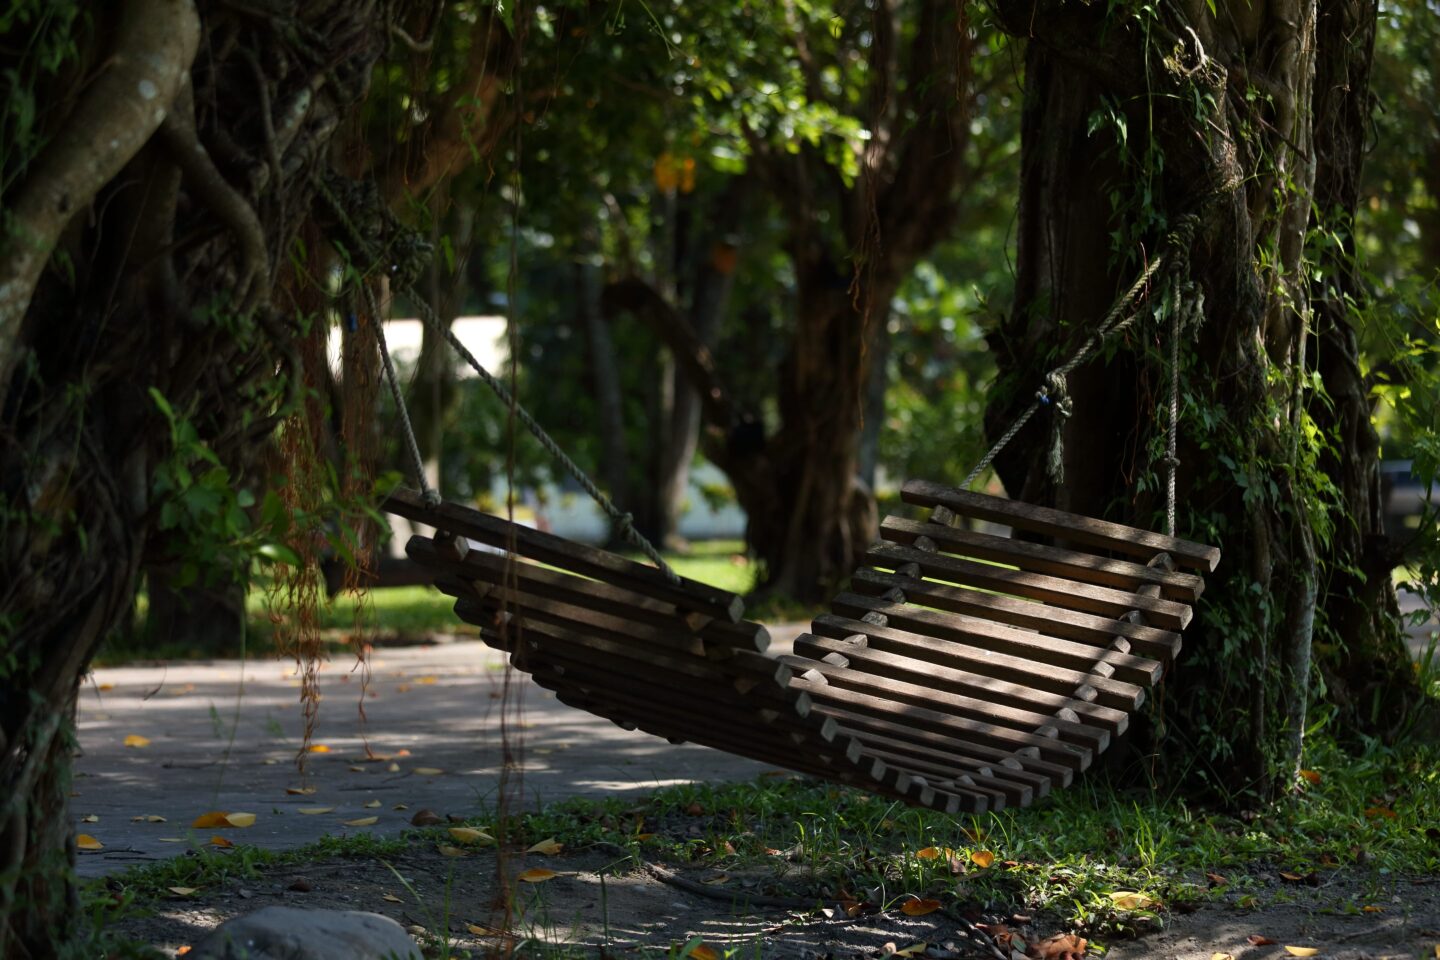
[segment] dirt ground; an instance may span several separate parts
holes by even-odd
[[[751,871],[667,867],[637,862],[616,849],[592,849],[550,857],[533,855],[499,864],[493,850],[456,858],[414,845],[410,852],[388,861],[343,859],[275,868],[259,878],[176,898],[116,924],[110,929],[173,956],[227,918],[273,904],[373,911],[393,918],[419,937],[446,931],[455,945],[480,957],[495,941],[484,932],[504,925],[497,869],[511,879],[537,867],[557,874],[536,883],[512,882],[515,908],[508,929],[531,944],[523,955],[555,955],[542,944],[579,946],[563,956],[658,956],[698,936],[718,954],[749,958],[876,958],[923,942],[926,948],[907,955],[937,958],[1004,958],[974,924],[1005,923],[1033,943],[1066,929],[1044,913],[1016,918],[1025,905],[956,904],[922,916],[906,916],[899,901],[852,918],[834,898],[810,886],[804,865],[781,863]],[[1218,952],[1242,960],[1290,956],[1284,946],[1317,947],[1324,958],[1432,958],[1440,956],[1440,878],[1367,876],[1337,870],[1315,887],[1278,886],[1251,893],[1262,906],[1243,910],[1234,894],[1184,912],[1162,911],[1163,928],[1135,939],[1092,937],[1116,960],[1147,958],[1209,960]],[[1361,904],[1381,909],[1363,913]]]

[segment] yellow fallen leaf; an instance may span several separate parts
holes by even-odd
[[[192,827],[198,829],[214,828],[228,826],[230,825],[228,821],[228,813],[221,811],[213,811],[201,815],[192,822]]]
[[[100,850],[105,847],[99,840],[92,836],[87,834],[81,833],[76,836],[76,845],[78,849],[85,850]]]
[[[441,845],[436,849],[443,855],[447,857],[461,857],[466,855],[466,851],[460,848],[450,845]]]
[[[387,772],[396,773],[400,772],[400,768],[399,763],[391,762],[387,768]]]
[[[1290,955],[1298,957],[1312,957],[1317,955],[1321,952],[1318,948],[1297,946],[1285,945],[1284,948]]]
[[[1299,770],[1299,776],[1313,785],[1317,785],[1321,782],[1322,778],[1318,772],[1311,770]]]
[[[547,881],[559,875],[557,872],[543,868],[532,868],[524,871],[517,876],[518,881],[529,883],[538,883]]]
[[[325,744],[313,744],[309,746],[308,751],[312,753],[318,753],[322,754],[331,752],[331,748]]]
[[[397,692],[402,693],[408,692],[412,689],[410,684],[406,683],[401,683],[397,685],[396,690]]]
[[[100,821],[98,815],[91,814],[81,818],[81,822],[90,823],[96,823]]]
[[[381,805],[381,801],[377,799],[366,802],[363,805],[363,807],[368,808],[379,808]]]
[[[288,795],[301,795],[305,796],[312,795],[316,792],[317,787],[287,787],[284,792]]]
[[[995,854],[987,850],[976,851],[971,853],[970,860],[975,864],[983,868],[987,868],[991,866],[995,859]]]
[[[378,822],[378,816],[371,816],[343,821],[343,825],[353,827],[362,827],[374,825]]]
[[[919,957],[924,955],[928,949],[928,943],[924,942],[920,942],[902,949],[896,950],[893,955],[900,957]]]
[[[106,692],[114,689],[114,683],[102,683],[98,685],[98,690],[102,692]]]
[[[559,853],[563,848],[563,844],[558,843],[553,837],[538,842],[529,847],[526,852],[547,855],[554,855]]]
[[[166,818],[156,815],[139,815],[131,818],[131,822],[162,823],[167,822]]]
[[[252,813],[237,812],[226,815],[225,820],[228,825],[239,828],[243,828],[251,826],[256,822],[256,815]]]
[[[443,774],[443,770],[438,768],[430,767],[418,767],[413,769],[414,774],[422,776],[437,776]]]
[[[497,931],[491,929],[482,925],[474,924],[468,924],[466,928],[471,934],[479,936],[489,936],[496,935]]]
[[[169,892],[182,897],[186,897],[198,892],[198,888],[176,886],[167,888]]]
[[[1234,960],[1233,954],[1218,952],[1216,952],[1211,955],[1210,960]]]
[[[931,846],[917,851],[915,855],[918,859],[924,859],[928,860],[946,858],[954,853],[950,848],[940,848]]]
[[[193,948],[189,945],[183,945],[177,948],[176,955],[177,957],[186,955],[190,953]]]
[[[686,955],[693,960],[720,960],[720,954],[714,949],[703,943],[695,945]]]
[[[467,827],[450,827],[448,832],[452,838],[461,843],[473,843],[485,841],[493,841],[493,837],[479,829]]]
[[[303,815],[320,815],[330,813],[336,809],[332,806],[326,807],[315,807],[297,808],[296,812]]]
[[[901,912],[908,916],[922,916],[939,910],[942,905],[939,900],[931,899],[912,899],[902,905]]]
[[[392,810],[399,811],[403,811],[408,809],[408,805],[403,803],[398,803],[392,806]]]
[[[1122,910],[1150,910],[1158,905],[1158,901],[1142,893],[1134,892],[1114,892],[1109,895],[1115,907]]]
[[[438,681],[438,677],[434,675],[426,675],[414,679],[415,683],[426,685],[435,685]]]
[[[137,748],[148,747],[151,742],[148,738],[135,734],[130,734],[125,737],[123,743],[124,747]]]
[[[1367,913],[1382,913],[1386,909],[1382,906],[1376,905],[1366,905],[1362,907],[1362,912]]]
[[[234,843],[225,837],[216,835],[211,837],[209,844],[219,848],[229,848],[234,846]]]
[[[403,902],[402,899],[390,893],[384,893],[382,899],[388,902],[397,903]]]

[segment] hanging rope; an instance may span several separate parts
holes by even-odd
[[[425,298],[420,296],[406,277],[396,277],[394,288],[407,296],[416,307],[421,319],[431,331],[441,336],[503,403],[512,408],[518,418],[554,459],[581,487],[613,523],[623,539],[647,557],[671,583],[678,583],[681,579],[664,560],[657,549],[635,528],[632,514],[620,510],[603,492],[589,475],[562,450],[558,444],[516,400],[502,382],[487,370],[462,342],[448,324],[443,323]],[[376,313],[375,333],[381,346],[382,356],[412,456],[417,482],[426,498],[439,497],[427,486],[408,410],[394,375]],[[366,265],[373,267],[383,266],[383,262],[371,247],[323,179],[317,179],[317,189],[366,261]]]
[[[427,503],[437,505],[442,501],[439,493],[428,484],[423,461],[413,427],[383,331],[383,320],[373,291],[368,284],[362,281],[360,286],[364,293],[370,313],[370,326],[381,357],[384,374],[399,414],[413,475],[422,494]]]
[[[1121,295],[1080,347],[1066,362],[1047,373],[1033,400],[963,480],[961,486],[969,487],[1042,406],[1055,406],[1045,464],[1047,475],[1054,483],[1063,483],[1063,429],[1073,410],[1073,402],[1067,392],[1067,376],[1085,362],[1106,342],[1131,327],[1142,314],[1134,305],[1163,268],[1176,278],[1176,289],[1187,271],[1189,250],[1200,217],[1190,214],[1182,217],[1167,241],[1166,248],[1149,263],[1129,288]],[[1173,536],[1175,507],[1175,433],[1178,421],[1178,374],[1179,308],[1172,311],[1171,361],[1172,389],[1167,462],[1169,466],[1167,516]],[[1192,310],[1196,307],[1192,297],[1187,299]]]

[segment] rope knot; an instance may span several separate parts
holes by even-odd
[[[1167,456],[1162,459],[1162,463],[1169,467],[1177,467],[1181,465],[1181,462],[1179,458],[1175,456]]]
[[[441,505],[443,501],[441,496],[437,490],[433,488],[428,487],[422,492],[422,496],[427,505],[434,507]]]

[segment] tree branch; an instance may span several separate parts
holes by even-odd
[[[157,129],[185,83],[200,41],[200,21],[191,0],[133,0],[123,5],[112,56],[50,142],[31,165],[32,172],[8,207],[12,225],[0,242],[0,390],[5,389],[23,348],[19,328],[51,253],[68,223],[138,152]]]

